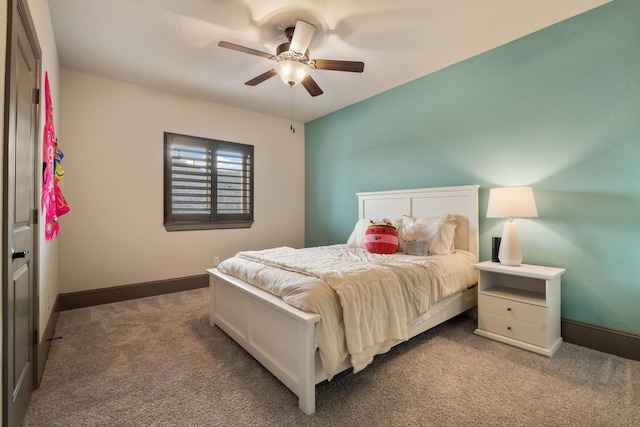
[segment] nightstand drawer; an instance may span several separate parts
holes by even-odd
[[[546,328],[487,313],[481,311],[478,320],[478,328],[520,341],[526,342],[538,346],[547,347],[547,332]]]
[[[519,302],[508,299],[487,295],[480,293],[478,305],[480,311],[513,320],[546,328],[547,324],[547,308],[540,306]]]

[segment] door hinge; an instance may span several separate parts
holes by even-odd
[[[34,347],[38,345],[39,343],[39,332],[36,328],[36,330],[34,330],[33,341],[33,345]]]
[[[33,216],[32,221],[34,225],[38,225],[39,223],[39,211],[38,209],[34,209],[32,212]]]
[[[40,103],[40,89],[33,89],[33,103],[37,105],[41,104]]]

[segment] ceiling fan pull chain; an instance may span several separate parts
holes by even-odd
[[[295,107],[294,100],[294,85],[290,85],[291,91],[290,112],[290,128],[293,134],[294,132],[295,134],[295,127],[293,126],[294,116]]]

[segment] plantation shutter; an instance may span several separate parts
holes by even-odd
[[[240,219],[247,220],[252,219],[252,188],[253,184],[252,167],[252,154],[242,147],[236,147],[226,143],[218,143],[215,151],[216,166],[215,189],[216,211],[219,219]]]
[[[165,227],[169,230],[178,230],[208,228],[231,228],[250,227],[253,217],[253,146],[221,141],[165,133]]]
[[[194,220],[207,220],[211,215],[211,152],[208,147],[186,144],[178,140],[171,144],[171,215],[184,215],[183,220],[189,219]]]

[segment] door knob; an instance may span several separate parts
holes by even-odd
[[[12,260],[14,260],[20,258],[25,258],[28,253],[29,255],[29,250],[16,252],[12,249]]]

